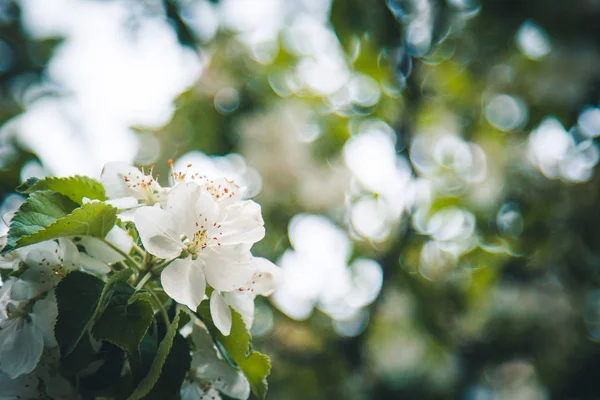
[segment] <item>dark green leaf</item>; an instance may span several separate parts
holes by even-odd
[[[48,190],[59,193],[69,198],[76,203],[81,204],[84,197],[91,199],[106,200],[105,191],[101,183],[94,179],[88,177],[76,175],[69,177],[48,177],[41,179],[31,178],[15,189],[22,194],[30,194],[36,191],[44,190]]]
[[[56,294],[58,306],[58,318],[55,327],[55,333],[57,341],[60,345],[61,353],[65,356],[72,352],[84,333],[88,324],[93,318],[103,290],[104,284],[101,280],[89,274],[77,271],[73,271],[66,276],[58,285],[56,289]]]
[[[89,334],[90,333],[85,333],[78,342],[71,353],[62,357],[60,365],[62,375],[67,376],[74,376],[91,364],[94,361],[98,358],[97,352],[94,351]]]
[[[189,346],[184,338],[178,332],[173,340],[173,344],[164,365],[159,379],[149,394],[145,398],[148,400],[162,400],[176,398],[186,375],[190,368],[191,364],[191,356]],[[182,316],[188,314],[179,314]]]
[[[101,340],[107,340],[123,349],[129,353],[138,356],[138,347],[152,321],[154,313],[151,302],[145,296],[138,296],[132,297],[134,293],[134,289],[124,281],[118,280],[108,290],[107,294],[108,302],[93,327],[93,334],[96,339]]]
[[[125,353],[119,348],[108,342],[104,342],[97,356],[97,357],[105,362],[100,367],[94,374],[79,377],[79,387],[82,394],[91,394],[87,398],[94,398],[103,394],[107,394],[111,398],[124,398],[123,393],[129,392],[122,388],[127,386],[127,377],[122,379],[121,374],[126,357]],[[117,397],[112,395],[117,393]]]
[[[268,389],[267,377],[270,373],[271,365],[269,357],[259,352],[252,350],[251,335],[246,326],[240,314],[236,311],[232,309],[232,328],[229,336],[224,336],[214,325],[207,302],[203,302],[198,309],[201,318],[206,325],[216,342],[219,349],[229,361],[233,360],[246,376],[255,395],[261,399],[265,399]]]
[[[176,335],[179,322],[179,314],[175,316],[175,317],[158,347],[157,353],[155,357],[148,373],[129,397],[128,400],[137,400],[147,395],[152,389],[158,381],[171,349],[174,339]]]

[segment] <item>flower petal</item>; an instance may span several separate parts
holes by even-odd
[[[42,355],[44,344],[44,339],[41,332],[30,323],[26,322],[23,319],[20,318],[10,321],[10,325],[4,327],[0,332],[0,369],[13,379],[21,375],[30,373],[37,365]]]
[[[142,207],[137,209],[134,215],[134,221],[140,235],[140,238],[146,250],[152,254],[163,259],[172,258],[178,256],[184,247],[180,239],[180,229],[177,222],[172,214],[157,207]]]
[[[169,193],[166,208],[166,210],[172,213],[178,220],[183,233],[189,238],[193,237],[196,230],[195,223],[198,221],[199,217],[196,211],[195,205],[199,200],[201,193],[201,187],[195,183],[180,183],[173,188]]]
[[[106,203],[120,210],[127,210],[138,206],[138,201],[139,200],[134,197],[128,196],[130,197],[123,197],[105,201],[105,203]]]
[[[194,262],[189,258],[184,259],[177,259],[164,269],[161,275],[161,283],[166,293],[178,303],[187,305],[194,312],[203,299],[205,294],[206,283],[203,271],[200,265]]]
[[[73,269],[80,265],[80,261],[79,252],[76,246],[71,239],[64,238],[58,238],[58,245],[62,252],[62,264],[65,268],[69,269]]]
[[[84,253],[80,253],[80,263],[81,267],[89,271],[101,274],[108,274],[111,270],[109,266],[103,262],[96,259]]]
[[[86,252],[90,257],[107,264],[112,264],[123,260],[126,258],[102,241],[93,237],[84,236],[77,239],[79,245],[83,246]],[[129,235],[122,229],[118,227],[113,227],[105,238],[112,243],[118,248],[128,254],[133,244],[133,241]]]
[[[229,291],[236,290],[245,286],[252,277],[255,271],[252,267],[253,260],[250,252],[240,253],[233,251],[214,251],[206,248],[202,255],[198,260],[202,262],[207,282],[214,288],[221,291]]]
[[[106,194],[109,199],[116,199],[130,196],[131,193],[128,187],[128,183],[124,179],[125,176],[141,176],[141,172],[136,168],[124,162],[109,162],[104,167],[101,174],[101,182],[105,189]]]
[[[225,292],[222,294],[224,298],[226,303],[232,308],[239,312],[242,317],[247,328],[250,329],[253,323],[255,307],[254,302],[254,297],[256,296],[243,292],[234,291],[230,292]]]
[[[213,321],[216,327],[220,330],[223,335],[227,336],[230,334],[232,323],[232,318],[231,311],[224,299],[218,291],[214,290],[210,298],[210,310]]]
[[[52,272],[52,264],[44,264],[36,262],[32,262],[29,256],[36,255],[51,254],[45,251],[44,251],[39,253],[33,252],[28,255],[28,261],[25,263],[29,266],[19,277],[12,286],[12,300],[19,301],[23,301],[32,299],[54,287],[60,278],[60,276]]]
[[[44,339],[45,347],[54,347],[58,345],[55,338],[54,329],[58,314],[57,303],[54,291],[50,291],[46,298],[38,300],[34,305],[30,316],[32,324],[40,331]]]
[[[267,259],[259,257],[253,257],[253,265],[256,269],[256,271],[245,287],[251,294],[267,296],[274,292],[280,280],[281,274],[281,269]]]
[[[265,234],[264,222],[261,213],[260,205],[252,201],[244,201],[226,207],[226,214],[220,223],[222,227],[221,230],[223,233],[219,239],[222,244],[247,243],[255,243],[261,240]]]

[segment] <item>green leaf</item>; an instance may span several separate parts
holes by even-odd
[[[104,286],[103,281],[91,275],[78,271],[73,271],[66,276],[58,285],[56,289],[56,294],[58,306],[58,318],[55,327],[55,335],[61,349],[61,353],[65,356],[72,352],[83,335],[87,327],[90,320],[92,320],[99,302]]]
[[[123,366],[126,359],[125,354],[120,348],[108,342],[103,342],[100,350],[97,355],[98,359],[103,360],[103,363],[98,370],[89,375],[80,375],[78,388],[83,398],[88,399],[104,398],[119,399],[124,398],[123,393],[128,393],[131,389],[127,390],[127,376],[122,377]]]
[[[94,350],[89,333],[85,333],[71,352],[71,353],[61,358],[60,366],[61,374],[64,376],[74,376],[87,367],[98,358],[98,353]]]
[[[76,236],[84,236],[105,237],[115,224],[117,219],[117,209],[108,204],[99,202],[87,203],[67,214],[57,215],[66,209],[66,202],[74,203],[62,195],[54,193],[41,191],[33,193],[19,210],[11,222],[8,237],[7,246],[2,252],[6,252],[24,246],[61,237]],[[59,202],[58,210],[53,200]],[[51,210],[53,215],[46,215]]]
[[[179,398],[178,395],[186,375],[190,368],[191,364],[191,356],[189,346],[181,334],[177,333],[173,341],[173,344],[164,365],[159,379],[151,391],[145,398],[148,400],[161,400],[175,398]],[[179,314],[182,316],[188,314]]]
[[[95,323],[93,329],[93,335],[98,340],[107,340],[133,355],[139,356],[138,346],[148,329],[152,321],[154,314],[151,303],[148,298],[142,295],[138,296],[134,296],[134,289],[123,280],[116,281],[108,290],[107,297],[109,299],[104,310]]]
[[[180,317],[178,313],[171,323],[163,339],[159,345],[156,356],[153,361],[148,374],[147,374],[134,391],[128,398],[128,400],[138,400],[147,395],[152,389],[158,381],[171,349],[174,339],[176,335]]]
[[[4,253],[20,246],[19,240],[41,231],[48,226],[72,212],[78,205],[65,196],[49,191],[40,191],[34,193],[28,197],[15,214],[10,223],[6,246],[3,250]]]
[[[232,326],[230,335],[224,336],[214,325],[207,302],[203,302],[198,309],[198,313],[213,337],[219,349],[226,352],[225,357],[228,361],[233,360],[246,376],[255,395],[261,399],[265,399],[268,389],[267,377],[270,373],[271,367],[271,363],[268,356],[259,352],[252,350],[251,335],[246,326],[240,314],[231,308],[232,316]]]
[[[69,177],[47,177],[42,179],[34,178],[29,179],[15,189],[16,191],[25,194],[30,194],[36,191],[44,190],[48,190],[62,194],[78,204],[82,204],[82,200],[85,196],[90,199],[106,200],[106,196],[105,191],[101,183],[94,179],[83,176],[76,175]]]

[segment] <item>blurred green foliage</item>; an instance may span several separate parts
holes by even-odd
[[[555,115],[567,128],[573,125],[584,106],[599,104],[600,74],[596,66],[600,52],[600,8],[595,1],[484,1],[459,28],[447,28],[458,12],[453,1],[432,0],[434,45],[424,58],[400,53],[405,40],[402,20],[396,20],[385,1],[333,0],[329,21],[353,70],[367,75],[389,89],[373,107],[352,109],[349,113],[323,112],[324,97],[310,93],[281,96],[273,90],[270,78],[295,66],[299,58],[282,46],[272,63],[258,63],[241,44],[233,32],[221,31],[206,44],[200,41],[187,29],[176,2],[163,1],[184,45],[211,50],[212,58],[199,82],[176,100],[177,111],[169,124],[151,133],[161,141],[161,152],[156,171],[168,177],[167,161],[194,149],[219,156],[234,151],[245,155],[252,167],[248,141],[259,140],[247,130],[279,130],[277,110],[298,103],[313,112],[322,135],[310,144],[302,144],[318,168],[327,168],[339,158],[345,141],[352,136],[352,124],[378,117],[396,130],[398,155],[408,155],[408,147],[419,130],[437,130],[447,114],[456,118],[463,138],[481,145],[488,157],[488,168],[501,179],[502,191],[490,201],[473,201],[483,189],[435,197],[428,214],[454,206],[469,210],[476,218],[481,241],[490,247],[477,247],[461,256],[461,264],[474,267],[465,274],[428,280],[419,272],[421,249],[428,239],[404,221],[384,243],[357,242],[352,257],[375,257],[384,269],[384,286],[381,296],[369,308],[372,317],[365,331],[353,339],[338,336],[329,318],[316,310],[307,322],[294,321],[264,302],[259,303],[274,313],[273,330],[256,338],[256,348],[272,357],[269,399],[453,399],[538,399],[549,398],[592,399],[600,397],[595,371],[600,367],[600,348],[590,334],[589,295],[600,287],[600,216],[598,212],[599,176],[579,184],[547,179],[523,166],[521,155],[529,134],[547,115]],[[276,188],[269,177],[263,176],[263,191],[256,199],[262,206],[267,228],[267,238],[255,247],[255,253],[275,260],[290,246],[287,234],[289,220],[299,212],[318,212],[336,216],[335,210],[306,204],[293,181],[283,172]],[[15,16],[0,26],[0,38],[9,42],[18,56],[10,71],[0,73],[0,121],[6,121],[22,111],[10,85],[24,76],[39,76],[57,41],[36,43],[21,31],[16,3],[8,2]],[[528,105],[528,123],[511,133],[500,132],[484,115],[484,102],[491,93],[509,93],[523,99]],[[529,18],[545,28],[554,45],[550,56],[540,62],[521,55],[514,41],[517,30]],[[495,216],[506,201],[518,204],[523,220],[523,232],[517,236],[499,234]],[[0,171],[0,194],[7,195],[18,184],[20,167],[34,155],[22,151]],[[222,113],[215,108],[214,96],[221,87],[233,87],[239,92],[240,106],[232,113]],[[492,244],[511,251],[489,250]],[[308,172],[297,169],[298,181]],[[511,78],[502,78],[507,69]],[[268,148],[262,157],[270,157]]]

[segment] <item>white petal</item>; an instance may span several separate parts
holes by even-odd
[[[80,253],[80,263],[81,267],[89,271],[101,274],[106,274],[111,271],[110,267],[105,263],[94,258],[84,253]]]
[[[195,223],[199,220],[199,216],[196,212],[196,208],[195,206],[198,201],[201,194],[201,187],[195,183],[181,183],[176,186],[169,192],[167,201],[166,210],[172,213],[178,220],[184,234],[189,238],[191,238],[197,230]]]
[[[218,192],[220,196],[218,200],[221,204],[225,205],[232,204],[238,201],[242,200],[244,190],[239,186],[232,181],[230,181],[225,178],[218,178],[213,180],[213,185],[218,188]]]
[[[253,294],[267,296],[273,293],[278,285],[281,278],[281,269],[267,259],[259,257],[254,257],[253,264],[256,270],[250,281],[246,284],[246,289]]]
[[[218,291],[215,289],[211,295],[210,302],[210,310],[213,321],[216,327],[220,330],[223,335],[227,336],[230,334],[232,323],[232,318],[231,311],[224,299]]]
[[[236,252],[220,252],[206,249],[202,253],[202,257],[197,260],[202,261],[207,282],[214,288],[221,291],[230,291],[239,289],[244,287],[253,276],[255,271],[252,267],[253,260],[250,253],[240,254]]]
[[[31,323],[25,322],[21,319],[11,320],[11,324],[0,331],[0,369],[13,379],[21,375],[30,373],[37,365],[42,355],[44,344],[44,340],[41,332],[37,329]]]
[[[10,226],[10,223],[11,221],[14,217],[17,211],[18,210],[14,210],[2,214],[1,218],[4,223],[8,226]]]
[[[28,267],[20,277],[16,280],[12,286],[12,299],[16,301],[22,301],[31,299],[51,289],[58,281],[60,277],[52,272],[51,266],[39,263],[31,263],[27,262]]]
[[[12,284],[17,280],[14,278],[10,278],[6,281],[2,283],[4,284],[0,287],[0,323],[4,320],[8,319],[8,314],[7,307],[11,301],[12,289],[11,291]]]
[[[248,381],[240,371],[231,367],[228,362],[219,357],[217,350],[213,344],[213,341],[205,327],[194,325],[191,336],[196,349],[192,358],[192,368],[202,382],[211,383],[222,392],[228,396],[237,399],[247,399],[250,394],[250,389]]]
[[[107,197],[110,199],[116,199],[130,196],[130,191],[128,187],[128,183],[124,180],[124,176],[140,176],[143,174],[138,169],[126,163],[120,162],[110,162],[105,165],[101,174],[101,182],[105,189]]]
[[[51,291],[45,299],[38,300],[34,305],[30,316],[32,324],[41,332],[44,339],[45,346],[48,347],[58,346],[54,334],[54,327],[56,323],[58,312],[56,298],[53,290]]]
[[[262,217],[260,205],[252,201],[245,201],[228,206],[224,218],[220,223],[223,235],[219,237],[219,241],[223,244],[246,243],[255,243],[261,240],[265,236],[264,222]]]
[[[209,222],[215,222],[220,218],[221,208],[206,188],[205,186],[201,186],[201,191],[200,195],[197,199],[195,206],[195,212],[202,218],[199,220],[203,220]]]
[[[250,329],[253,323],[255,307],[254,302],[254,297],[256,296],[244,292],[234,291],[232,292],[225,292],[222,294],[224,298],[226,303],[232,308],[239,312],[247,328]]]
[[[64,238],[59,238],[58,241],[59,247],[62,254],[63,261],[62,262],[63,266],[69,269],[73,269],[77,267],[80,263],[79,251],[74,243],[70,239]]]
[[[136,210],[134,217],[134,221],[140,235],[140,238],[146,250],[156,256],[165,259],[172,258],[178,256],[184,247],[180,239],[181,233],[179,226],[172,214],[157,207],[143,207]]]
[[[184,381],[180,390],[180,400],[201,400],[205,392],[195,383],[187,381]],[[217,397],[215,397],[215,400],[218,399],[220,400],[220,396],[217,391]]]
[[[195,311],[203,299],[205,294],[206,283],[203,271],[200,265],[194,262],[189,258],[184,259],[179,259],[175,260],[162,271],[161,278],[162,285],[166,293],[178,303],[187,305],[191,310]]]
[[[108,264],[116,263],[125,259],[125,257],[102,241],[93,237],[84,236],[78,239],[78,244],[84,247],[86,252],[90,257]],[[132,238],[122,229],[118,227],[113,227],[105,238],[112,243],[123,252],[129,253],[133,244]]]
[[[22,375],[15,379],[10,378],[8,375],[0,371],[0,399],[38,399],[41,397],[38,389],[39,381],[38,375],[34,372],[26,375]]]
[[[105,203],[111,205],[116,208],[120,210],[126,210],[137,207],[138,205],[138,201],[139,200],[134,197],[128,196],[130,197],[115,198],[117,199],[110,200],[106,200]]]

